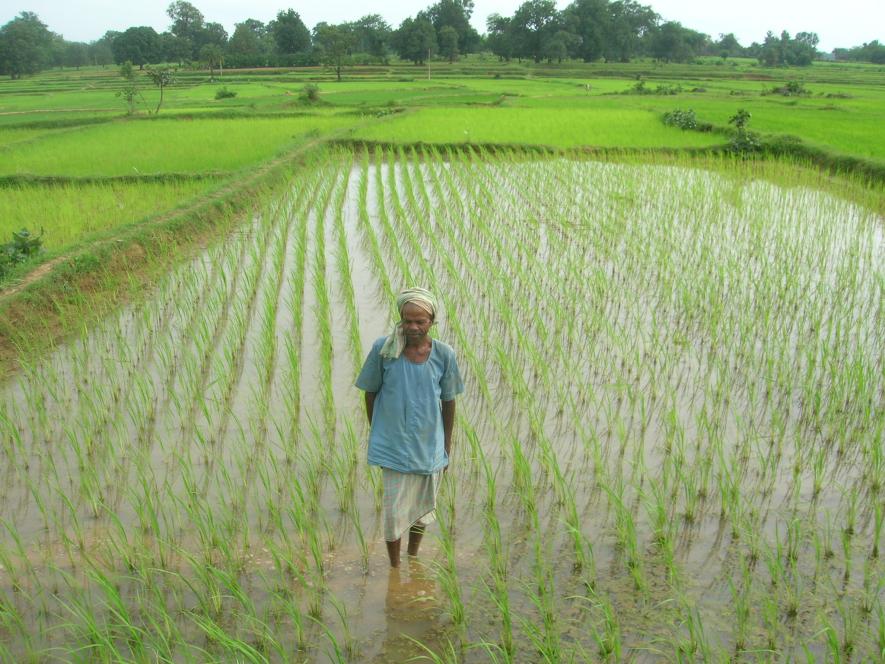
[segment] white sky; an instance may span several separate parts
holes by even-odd
[[[638,0],[650,6],[666,20],[677,20],[685,26],[708,34],[715,39],[722,32],[734,32],[741,44],[747,46],[754,41],[762,41],[767,30],[777,33],[785,29],[793,35],[800,31],[817,32],[820,38],[819,49],[828,51],[835,47],[850,47],[877,39],[885,42],[885,3],[881,0],[711,0],[705,3],[694,0]],[[109,29],[120,30],[139,25],[148,25],[161,32],[169,27],[170,21],[164,11],[171,0],[144,0],[132,2],[117,0],[0,0],[0,26],[22,11],[34,11],[50,29],[73,41],[93,41]],[[220,22],[231,35],[235,23],[251,17],[267,23],[281,9],[294,8],[309,28],[321,21],[335,23],[355,19],[370,13],[378,13],[395,28],[406,17],[432,4],[434,0],[423,1],[389,0],[371,5],[357,0],[326,0],[322,2],[299,2],[295,0],[197,0],[192,2],[204,15],[207,21]],[[472,22],[479,32],[484,32],[486,16],[494,12],[511,16],[523,0],[476,0]],[[556,0],[560,10],[571,0]]]

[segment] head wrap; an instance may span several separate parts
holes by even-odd
[[[421,288],[410,288],[401,291],[396,300],[397,310],[401,316],[406,304],[415,304],[424,310],[435,320],[438,308],[436,299],[428,290]],[[382,357],[393,359],[399,358],[406,343],[402,327],[402,322],[398,321],[382,347],[380,353]]]

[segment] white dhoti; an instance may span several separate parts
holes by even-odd
[[[384,496],[383,503],[384,537],[386,541],[396,541],[414,525],[427,525],[435,520],[436,499],[441,480],[442,471],[428,475],[403,473],[383,467],[382,474]]]

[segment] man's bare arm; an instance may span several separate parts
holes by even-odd
[[[371,425],[373,415],[374,403],[377,392],[370,392],[366,391],[365,394],[365,404],[367,417],[370,424]]]
[[[444,444],[446,455],[451,455],[451,448],[452,436],[455,420],[455,399],[448,401],[442,401],[442,417],[444,432]]]

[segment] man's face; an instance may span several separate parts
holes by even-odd
[[[401,319],[401,328],[406,339],[418,339],[427,335],[433,322],[432,317],[424,309],[417,305],[412,303],[408,303],[402,308]]]

